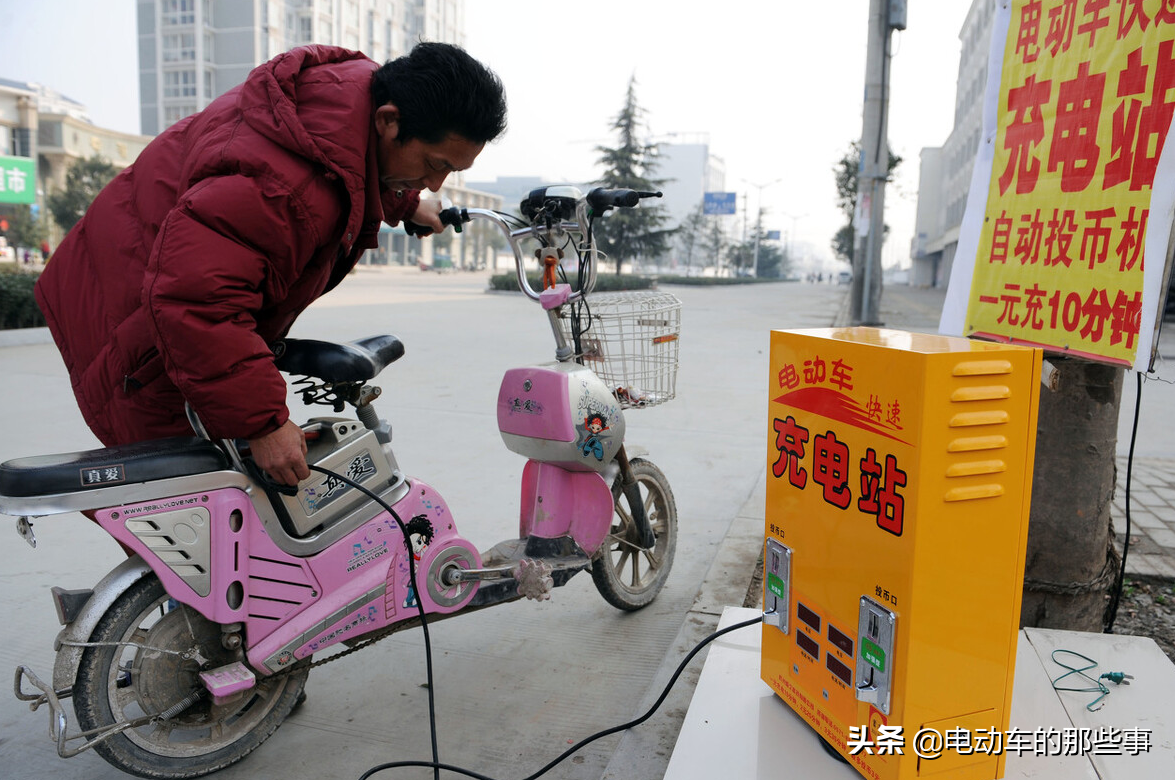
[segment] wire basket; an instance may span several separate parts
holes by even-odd
[[[681,302],[671,293],[645,290],[594,295],[589,297],[587,310],[581,313],[581,321],[589,325],[580,338],[580,348],[584,365],[592,368],[614,394],[622,408],[646,408],[671,400],[675,394],[678,363],[681,316]],[[565,339],[573,345],[568,307],[563,307],[559,320]]]

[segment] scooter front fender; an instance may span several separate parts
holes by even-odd
[[[615,470],[606,477],[595,471],[570,471],[554,464],[529,460],[523,471],[520,520],[520,537],[524,539],[534,536],[551,539],[569,536],[589,555],[594,554],[609,531],[613,514],[613,497],[609,486]]]
[[[120,595],[142,578],[152,573],[150,566],[140,556],[136,555],[125,560],[103,578],[93,589],[93,594],[86,602],[75,619],[64,627],[55,640],[54,647],[56,654],[53,677],[53,688],[58,691],[73,687],[84,648],[71,643],[83,643],[88,641],[101,618]]]

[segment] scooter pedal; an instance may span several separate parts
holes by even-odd
[[[521,559],[514,572],[514,577],[517,583],[517,590],[519,594],[529,599],[541,601],[549,599],[554,583],[552,575],[553,567],[544,561],[531,559]]]
[[[256,676],[241,662],[234,663],[204,672],[199,673],[200,679],[213,698],[214,704],[219,705],[243,691],[253,688],[256,683]]]

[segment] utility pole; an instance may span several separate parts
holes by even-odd
[[[881,269],[881,249],[884,238],[884,199],[889,159],[887,136],[888,115],[889,45],[892,29],[906,29],[906,0],[871,0],[867,48],[864,110],[861,143],[862,156],[859,164],[855,246],[850,308],[851,321],[857,325],[880,325]]]
[[[783,181],[783,177],[764,184],[759,184],[743,179],[744,182],[756,188],[758,192],[757,205],[758,210],[755,230],[756,230],[754,242],[753,264],[752,273],[754,277],[758,278],[758,269],[759,247],[762,217],[763,213],[762,200],[762,193],[765,188],[772,186]],[[744,201],[744,233],[743,240],[745,245],[746,239],[746,234],[745,230],[746,220],[746,206]]]

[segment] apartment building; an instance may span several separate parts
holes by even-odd
[[[915,222],[915,235],[911,243],[911,285],[945,287],[949,280],[982,129],[983,104],[995,11],[995,0],[973,0],[959,35],[960,49],[953,129],[942,146],[925,148],[921,152],[918,201]]]
[[[153,136],[203,108],[220,95],[243,82],[252,69],[284,51],[305,44],[330,44],[361,51],[379,63],[406,54],[419,39],[464,45],[464,0],[138,0],[139,65],[142,132]],[[368,253],[364,262],[406,262],[429,266],[450,256],[458,259],[457,265],[482,265],[487,261],[459,238],[433,258],[434,242],[407,241],[401,229],[385,229],[379,250]],[[462,205],[500,209],[501,200],[466,188],[462,174],[454,174],[440,195]]]
[[[181,119],[204,108],[212,100],[242,82],[254,67],[291,48],[312,43],[336,45],[361,51],[379,63],[407,52],[418,39],[464,44],[464,0],[138,0],[141,125],[144,134],[155,135]]]

